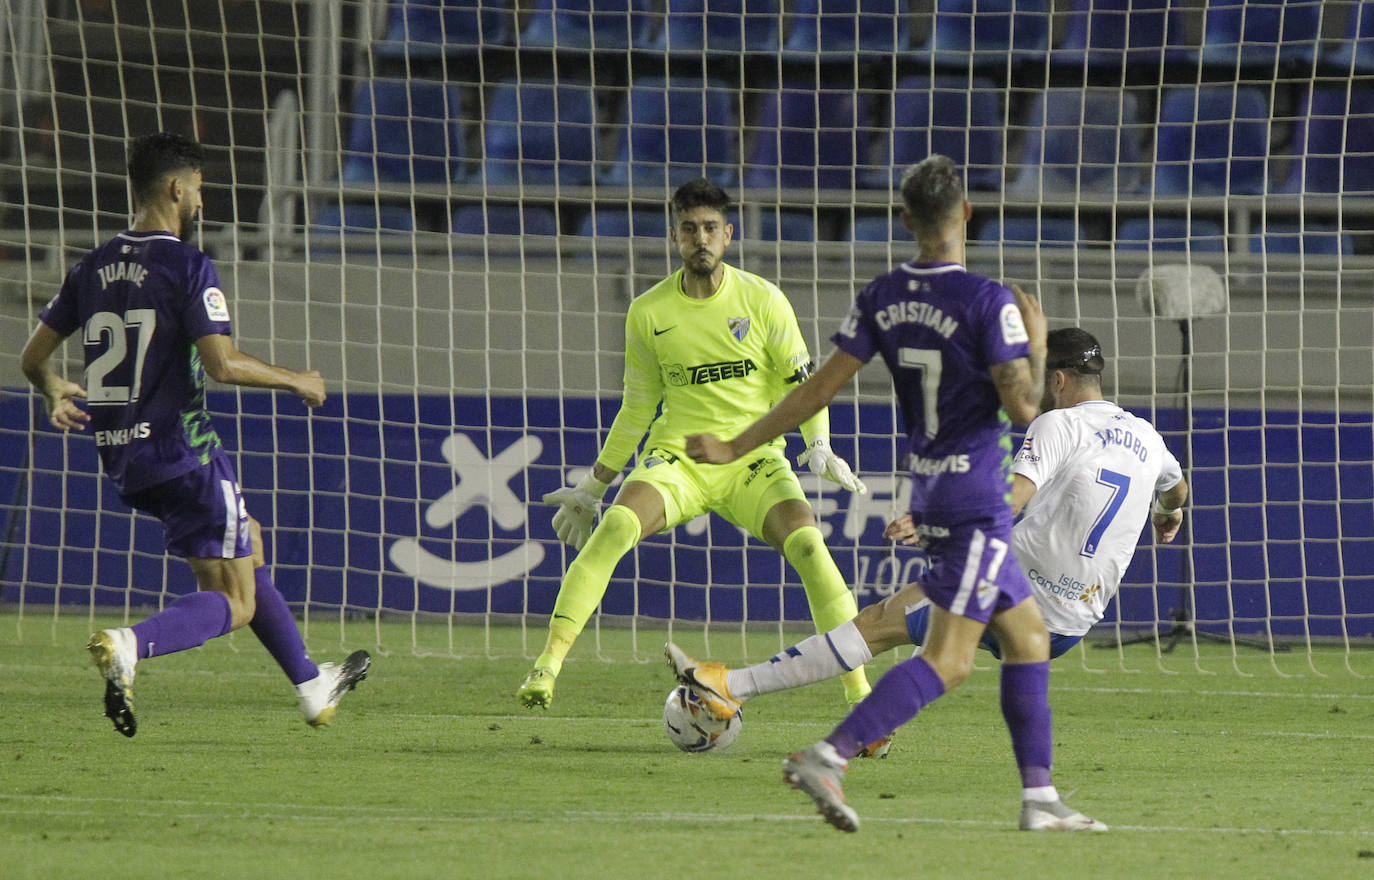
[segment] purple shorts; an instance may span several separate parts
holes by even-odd
[[[919,582],[931,602],[958,616],[986,623],[994,613],[1009,609],[1032,596],[1031,586],[1012,553],[1012,516],[1009,508],[1004,512],[973,513],[966,515],[937,514],[933,516],[912,512],[930,560],[930,567]]]
[[[238,558],[252,555],[248,515],[231,463],[223,453],[212,454],[209,462],[183,475],[123,497],[123,501],[131,507],[157,517],[164,525],[164,544],[170,554],[186,558]]]

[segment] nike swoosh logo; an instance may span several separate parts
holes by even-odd
[[[676,324],[671,327],[660,330],[654,329],[652,333],[656,336],[661,335],[675,328]]]
[[[764,476],[766,478],[770,477],[777,473],[781,472],[784,469],[778,468],[773,471],[765,473]]]

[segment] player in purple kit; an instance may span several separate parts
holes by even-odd
[[[965,227],[972,210],[953,162],[935,154],[903,173],[903,222],[914,234],[919,256],[866,285],[833,338],[837,349],[815,375],[732,441],[701,434],[688,438],[687,452],[699,462],[729,462],[792,427],[826,404],[877,353],[892,372],[894,389],[908,432],[912,456],[912,518],[932,561],[920,584],[933,606],[923,653],[893,667],[825,740],[791,755],[784,763],[784,780],[810,795],[827,822],[844,831],[858,830],[858,815],[846,804],[840,783],[849,759],[908,721],[922,708],[967,679],[983,629],[991,627],[1002,649],[1001,704],[1024,787],[1019,826],[1025,830],[1106,830],[1106,826],[1064,805],[1051,780],[1051,715],[1048,700],[1049,638],[1029,584],[1012,555],[1010,424],[1027,425],[1038,413],[1044,378],[1047,326],[1037,299],[1018,288],[1011,289],[964,269]]]
[[[102,630],[92,636],[87,648],[106,682],[105,713],[126,737],[137,733],[132,692],[136,661],[189,649],[247,624],[295,685],[303,717],[312,727],[330,723],[341,696],[365,677],[370,661],[367,651],[354,651],[341,665],[312,663],[287,603],[275,587],[266,566],[259,526],[247,513],[230,460],[210,422],[204,399],[205,374],[227,384],[291,391],[312,408],[326,399],[321,374],[269,365],[238,350],[231,339],[228,307],[210,257],[180,239],[201,209],[203,150],[195,140],[160,132],[137,139],[129,152],[128,173],[136,210],[132,226],[88,254],[68,274],[57,296],[47,305],[20,358],[24,374],[44,398],[51,424],[66,431],[92,427],[102,465],[126,504],[162,520],[167,551],[187,560],[200,588],[131,627]],[[49,361],[66,338],[79,330],[84,347],[85,387],[60,377]],[[89,414],[76,404],[84,398]]]

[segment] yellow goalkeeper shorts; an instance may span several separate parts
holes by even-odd
[[[624,481],[646,482],[658,490],[664,501],[666,522],[665,531],[707,512],[714,512],[762,540],[763,523],[768,512],[779,502],[792,499],[807,502],[806,496],[782,448],[764,447],[729,465],[698,464],[677,448],[656,446],[646,450]]]

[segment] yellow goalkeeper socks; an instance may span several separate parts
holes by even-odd
[[[858,612],[856,600],[834,562],[817,527],[805,526],[794,531],[784,540],[783,553],[788,562],[797,572],[803,584],[813,619],[819,632],[826,632],[855,617]],[[842,677],[847,702],[854,703],[864,698],[871,690],[862,666],[845,673]]]
[[[568,568],[557,596],[549,626],[549,633],[544,650],[536,662],[537,666],[549,668],[555,675],[560,671],[564,658],[603,597],[614,569],[621,559],[639,540],[643,528],[637,515],[626,506],[612,505],[605,512],[587,542]]]

